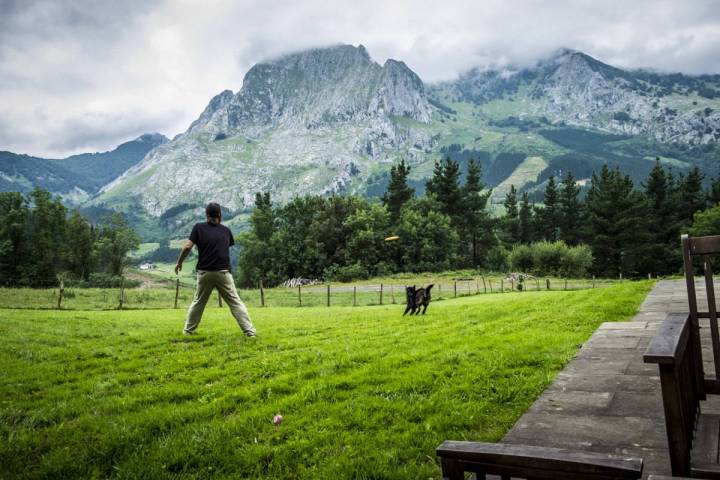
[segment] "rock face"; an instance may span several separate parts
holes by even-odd
[[[376,164],[393,162],[401,155],[407,156],[431,142],[428,135],[411,132],[396,119],[426,124],[431,121],[432,108],[426,96],[423,81],[404,64],[390,59],[382,66],[372,60],[363,46],[342,46],[306,51],[254,66],[246,73],[241,90],[235,94],[227,90],[214,97],[200,116],[185,133],[154,151],[142,162],[104,188],[100,200],[111,200],[119,195],[136,197],[148,213],[158,216],[179,203],[201,204],[213,199],[235,210],[251,207],[256,191],[271,191],[278,201],[288,200],[296,195],[347,191],[363,183]]]
[[[665,75],[642,71],[625,71],[602,63],[580,52],[563,50],[551,59],[541,62],[534,68],[512,71],[484,71],[472,70],[455,81],[443,85],[452,97],[479,105],[507,96],[524,102],[527,107],[525,114],[542,115],[553,121],[615,133],[649,136],[661,142],[678,142],[690,144],[716,143],[720,138],[720,110],[706,109],[707,98],[720,98],[720,75],[709,75],[690,77],[679,74]]]
[[[658,155],[682,171],[695,164],[707,169],[712,153],[706,149],[702,160],[687,146],[716,146],[720,137],[720,75],[695,77],[620,70],[579,52],[564,50],[530,68],[481,71],[471,70],[454,81],[427,85],[401,61],[387,60],[383,66],[372,60],[363,46],[341,45],[300,52],[258,64],[249,69],[237,94],[227,89],[214,97],[186,132],[152,150],[143,160],[103,188],[93,202],[111,207],[134,202],[153,218],[185,208],[187,213],[212,200],[238,212],[253,207],[255,192],[270,191],[275,203],[283,203],[297,195],[376,192],[385,187],[377,178],[387,174],[391,165],[403,157],[412,167],[413,180],[418,187],[432,171],[432,162],[442,155],[456,155],[465,161],[475,155],[496,185],[509,178],[525,159],[538,159],[533,165],[546,165],[545,170],[522,176],[524,189],[540,188],[547,177],[582,162],[582,171],[574,172],[577,178],[588,178],[593,168],[608,161],[617,166],[631,165],[634,180],[642,179]],[[640,139],[629,147],[602,133],[623,134],[621,140]],[[684,147],[656,148],[656,142]],[[579,128],[593,130],[593,135],[578,134]]]

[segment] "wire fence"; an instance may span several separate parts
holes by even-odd
[[[249,307],[296,307],[406,305],[405,286],[414,284],[418,287],[427,287],[430,282],[434,284],[431,294],[433,302],[473,295],[483,295],[509,293],[521,294],[535,291],[577,290],[596,288],[618,283],[618,280],[594,279],[531,278],[520,282],[513,278],[479,276],[471,278],[434,280],[421,283],[422,279],[414,279],[412,283],[398,282],[371,284],[320,284],[288,288],[279,287],[271,288],[238,289],[240,296]],[[58,284],[53,288],[0,288],[0,308],[27,309],[103,310],[124,309],[150,309],[187,308],[193,299],[196,286],[178,281],[164,288],[74,288]],[[223,307],[224,302],[215,291],[208,302],[208,307]]]

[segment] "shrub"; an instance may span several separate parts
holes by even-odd
[[[527,245],[516,245],[509,254],[509,262],[513,271],[530,272],[533,268],[533,257],[531,248]]]
[[[357,263],[345,266],[339,266],[334,264],[326,269],[325,268],[324,275],[325,280],[330,280],[342,282],[347,282],[358,279],[364,279],[368,278],[368,273],[366,268],[361,263],[357,262]]]
[[[508,252],[503,246],[497,246],[492,248],[488,251],[487,258],[487,266],[490,270],[498,272],[503,272],[507,271],[509,265],[508,256],[509,258]]]
[[[545,275],[559,275],[567,247],[563,241],[551,242],[544,241],[535,243],[531,245],[534,273]]]
[[[562,260],[561,274],[567,277],[573,277],[577,278],[586,276],[588,271],[592,265],[593,260],[592,251],[590,247],[586,245],[579,245],[577,246],[567,248],[564,256]]]

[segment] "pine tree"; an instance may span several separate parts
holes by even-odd
[[[523,192],[518,215],[519,225],[519,241],[522,243],[531,243],[534,239],[533,208],[529,200],[529,196],[527,192]]]
[[[720,177],[716,177],[711,181],[710,188],[708,192],[708,206],[713,207],[720,203]]]
[[[560,210],[557,187],[555,181],[554,176],[550,176],[547,183],[544,195],[544,207],[542,211],[543,235],[546,240],[551,241],[555,241],[559,239],[560,233]]]
[[[649,221],[653,228],[649,230],[645,269],[651,273],[669,273],[679,266],[680,257],[676,254],[679,235],[677,219],[672,207],[674,184],[673,176],[661,166],[659,159],[656,159],[656,163],[644,184],[644,193],[647,201]]]
[[[382,199],[383,203],[387,206],[392,223],[396,223],[399,217],[402,206],[414,196],[414,190],[408,186],[408,178],[410,171],[410,166],[406,165],[403,158],[398,165],[391,167],[389,184],[387,190]]]
[[[582,221],[582,205],[579,199],[579,194],[580,190],[576,183],[572,173],[568,171],[562,182],[559,196],[560,238],[569,245],[576,245],[580,239],[580,228]]]
[[[258,240],[262,242],[268,242],[275,231],[276,227],[275,213],[273,210],[269,192],[261,193],[257,191],[255,201],[255,208],[252,213],[250,219],[255,234]]]
[[[460,174],[459,164],[455,161],[447,158],[441,162],[436,161],[433,176],[426,184],[427,192],[433,196],[437,200],[440,205],[441,212],[450,217],[453,226],[457,228],[461,225],[462,219],[462,194],[459,182]]]
[[[493,222],[486,208],[491,191],[487,190],[481,179],[481,166],[476,160],[470,160],[465,183],[462,190],[463,200],[463,223],[461,231],[461,242],[469,247],[469,255],[465,255],[472,261],[472,266],[476,267],[482,264],[486,253],[493,244],[494,237],[492,233]]]
[[[586,198],[587,219],[589,235],[587,240],[593,251],[593,271],[600,276],[614,277],[621,273],[626,276],[640,275],[645,252],[643,248],[647,243],[647,210],[643,195],[633,189],[633,184],[629,176],[622,176],[618,169],[611,170],[604,164],[599,174],[593,172],[591,185]]]
[[[694,167],[680,183],[679,194],[679,204],[677,210],[680,222],[685,226],[692,224],[693,217],[694,213],[701,211],[705,208],[706,202],[706,197],[702,187],[702,183],[704,176],[700,171],[698,167]]]
[[[518,213],[517,192],[513,184],[507,194],[504,202],[505,212],[505,216],[503,220],[506,243],[511,246],[520,242],[520,227]]]

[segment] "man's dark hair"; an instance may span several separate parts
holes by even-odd
[[[218,203],[212,202],[206,206],[206,214],[208,217],[215,218],[220,218],[221,216],[221,207]]]

